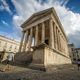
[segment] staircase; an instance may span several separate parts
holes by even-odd
[[[32,56],[32,51],[28,51],[26,52],[21,52],[16,54],[14,58],[14,60],[15,64],[26,65],[30,64],[32,62],[32,58],[33,54]]]

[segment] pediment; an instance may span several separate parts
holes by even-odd
[[[23,28],[23,27],[27,26],[32,23],[36,21],[36,20],[40,20],[39,19],[44,17],[48,15],[50,15],[51,11],[52,13],[52,8],[51,8],[44,10],[33,14],[30,18],[23,23],[21,27]]]
[[[60,28],[65,36],[66,37],[63,27],[59,19],[59,17],[58,17],[56,12],[54,8],[53,7],[48,9],[35,13],[22,24],[21,26],[25,31],[26,28],[24,27],[27,27],[41,18],[47,17],[47,16],[51,14],[51,16],[53,16],[54,17],[56,22],[60,27]],[[67,38],[66,39],[67,41]]]

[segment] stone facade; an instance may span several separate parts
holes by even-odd
[[[61,23],[60,22],[60,21],[54,9],[55,8],[51,8],[44,10],[37,13],[34,13],[28,20],[24,22],[21,26],[23,30],[23,36],[21,40],[20,49],[19,47],[19,52],[26,52],[31,50],[31,46],[33,49],[33,55],[32,62],[35,64],[41,64],[45,66],[47,65],[62,64],[70,63],[70,61],[68,49],[67,42],[67,38],[65,34],[64,30]],[[23,44],[23,49],[22,47]]]
[[[36,46],[34,48],[33,59],[32,63],[43,64],[47,67],[47,66],[52,65],[66,64],[70,63],[70,58],[64,55],[64,53],[62,54],[61,52],[57,51],[54,49],[49,48],[49,46],[45,44],[40,44],[42,45]]]
[[[74,54],[75,52],[74,53],[75,48],[74,44],[68,44],[69,53],[70,59],[71,57],[71,62],[74,63],[75,63],[74,59],[77,57],[72,55],[76,55]]]
[[[75,48],[76,60],[79,61],[80,61],[80,48]]]
[[[75,48],[74,44],[68,44],[69,49],[69,53],[71,58],[72,63],[77,63],[77,61],[80,61],[80,48]]]
[[[20,43],[18,42],[8,38],[3,36],[0,36],[0,51],[3,51],[4,49],[8,52],[9,51],[18,52],[19,47]]]

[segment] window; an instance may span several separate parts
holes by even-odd
[[[77,53],[78,53],[77,49],[76,52]]]
[[[17,47],[16,45],[14,51],[16,52],[17,51]]]
[[[10,51],[12,48],[12,44],[9,49]]]
[[[74,58],[74,53],[73,56]]]
[[[73,47],[72,50],[73,51],[74,51]]]
[[[16,47],[15,48],[16,50]]]
[[[77,54],[78,59],[79,57],[79,55]]]
[[[77,60],[80,61],[80,59]]]
[[[3,47],[3,48],[5,51],[7,47],[7,43],[5,43]]]
[[[7,45],[7,43],[4,44],[4,49],[6,49]]]

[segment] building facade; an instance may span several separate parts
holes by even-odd
[[[80,48],[75,48],[76,58],[77,61],[80,61]]]
[[[32,63],[37,64],[39,64],[45,66],[57,64],[66,64],[70,63],[70,61],[68,49],[67,42],[67,38],[65,34],[64,30],[61,23],[60,22],[60,21],[54,9],[55,8],[50,8],[45,10],[44,10],[37,13],[34,13],[28,20],[23,23],[21,27],[22,27],[23,31],[23,37],[22,37],[19,49],[19,52],[24,52],[31,51],[31,48],[33,48],[33,50],[32,55],[33,53],[32,59]],[[23,44],[23,49],[22,47]],[[26,53],[25,55],[27,55]]]
[[[76,62],[80,61],[80,48],[75,48],[74,44],[68,44],[69,49],[69,53],[71,58],[72,63],[78,63]]]
[[[75,48],[74,44],[68,44],[69,53],[71,60],[72,63],[75,63],[76,59]]]
[[[18,52],[19,47],[20,43],[11,39],[8,38],[3,36],[0,36],[0,51],[6,50],[6,52],[12,51],[13,52]]]

